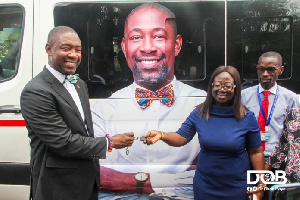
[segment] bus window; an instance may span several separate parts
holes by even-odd
[[[124,33],[124,29],[125,19],[132,9],[141,4],[139,3],[74,3],[70,4],[57,4],[54,10],[54,26],[64,25],[69,26],[77,31],[82,42],[82,61],[77,71],[80,76],[87,84],[89,91],[90,98],[106,98],[116,91],[129,85],[133,82],[133,78],[132,73],[128,66],[124,55],[122,51],[121,44]],[[224,33],[219,31],[220,27],[224,27],[224,2],[182,2],[178,3],[164,2],[162,4],[171,9],[174,13],[176,17],[177,29],[177,33],[182,36],[182,47],[180,53],[176,56],[174,66],[176,79],[193,86],[202,89],[206,90],[205,80],[214,68],[224,63],[224,53],[220,50],[216,56],[215,49],[224,49]],[[207,65],[211,68],[207,70]]]
[[[0,82],[8,80],[12,78],[16,75],[18,69],[20,53],[20,48],[22,35],[23,19],[23,9],[19,6],[0,6],[0,19],[1,17],[0,24]]]
[[[244,79],[251,79],[249,80],[257,79],[256,67],[259,56],[263,53],[269,51],[275,51],[281,54],[283,58],[283,65],[285,69],[283,74],[278,78],[283,79],[289,79],[292,74],[292,66],[293,48],[292,44],[293,34],[293,22],[292,17],[258,17],[254,18],[243,18],[243,36],[242,40],[243,48],[242,73]]]
[[[204,80],[206,77],[206,43],[205,39],[206,29],[206,19],[200,17],[196,18],[192,17],[176,18],[176,22],[178,27],[178,33],[182,36],[183,40],[183,44],[181,52],[178,56],[175,64],[176,76],[178,79],[184,82]],[[186,25],[184,24],[188,24],[188,28]]]

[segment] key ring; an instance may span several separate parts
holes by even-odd
[[[143,137],[134,137],[134,140],[146,141],[150,139],[149,138]]]

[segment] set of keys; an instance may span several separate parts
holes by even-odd
[[[134,140],[146,141],[151,140],[149,138],[145,137],[134,137]]]
[[[151,139],[144,137],[134,137],[134,140],[147,141]],[[126,155],[130,154],[129,153],[129,149],[130,148],[126,147]]]

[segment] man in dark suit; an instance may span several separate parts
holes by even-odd
[[[99,159],[105,158],[107,150],[111,150],[111,148],[120,148],[131,146],[134,140],[133,133],[128,133],[113,137],[108,140],[104,137],[94,138],[93,126],[91,116],[88,94],[86,84],[81,80],[74,77],[70,82],[66,79],[66,75],[73,75],[81,61],[81,42],[76,32],[71,28],[64,26],[60,26],[51,30],[48,36],[48,40],[45,48],[48,55],[48,63],[40,74],[33,78],[25,87],[21,95],[21,102],[22,114],[25,120],[31,142],[31,197],[35,200],[88,200],[97,199],[98,190],[100,183]]]

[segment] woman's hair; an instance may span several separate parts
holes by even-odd
[[[204,114],[205,112],[206,118],[207,122],[208,121],[210,117],[210,113],[212,105],[215,101],[212,95],[212,84],[216,76],[223,72],[228,72],[234,80],[234,84],[237,86],[234,89],[234,96],[232,100],[230,102],[233,107],[235,117],[236,117],[239,122],[246,114],[246,112],[247,108],[241,103],[241,79],[239,73],[235,67],[231,66],[219,66],[219,67],[215,69],[211,76],[208,87],[206,100],[201,104],[197,106],[200,110],[199,117],[201,118]]]

